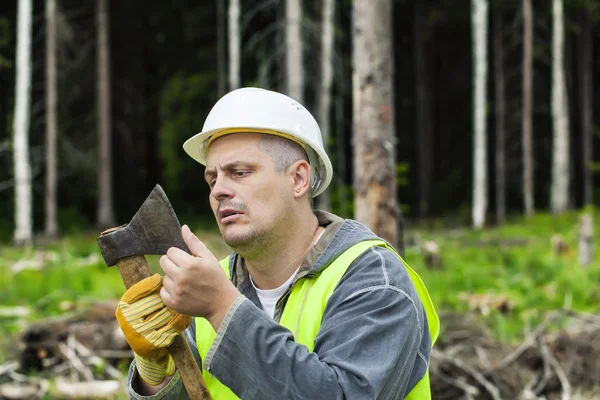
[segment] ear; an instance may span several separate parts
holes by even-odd
[[[311,168],[308,162],[304,160],[299,160],[290,167],[290,175],[292,182],[293,195],[295,198],[299,198],[305,195],[310,189]]]

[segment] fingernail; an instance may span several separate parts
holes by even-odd
[[[190,234],[191,232],[188,226],[186,225],[188,224],[184,224],[183,227],[184,233],[186,234]]]

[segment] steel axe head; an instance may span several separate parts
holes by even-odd
[[[116,264],[118,260],[128,256],[165,254],[170,247],[177,247],[189,253],[190,252],[182,237],[180,223],[166,195],[161,186],[157,184],[128,224],[104,231],[97,239],[102,254],[107,265],[112,266]]]

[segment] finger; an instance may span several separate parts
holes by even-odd
[[[141,299],[135,302],[133,306],[123,310],[124,316],[129,320],[133,320],[141,318],[144,319],[148,316],[159,310],[164,306],[162,301],[160,297],[155,294],[152,294]]]
[[[191,231],[187,225],[182,226],[182,235],[184,240],[189,248],[192,255],[197,257],[206,258],[214,258],[214,255],[212,253],[196,235]]]
[[[159,263],[166,276],[168,276],[176,280],[182,272],[178,266],[178,265],[174,263],[172,259],[168,255],[164,255],[160,258]],[[164,276],[163,278],[163,284],[164,286]]]
[[[173,298],[163,285],[160,292],[160,297],[165,305],[170,308],[174,308],[173,307],[175,303]]]
[[[189,265],[199,258],[191,255],[177,247],[171,247],[167,250],[166,254],[170,260],[179,268],[184,266]]]
[[[158,330],[168,324],[172,317],[171,313],[167,307],[162,307],[162,309],[151,317],[145,321],[144,328],[149,332],[154,330]]]
[[[163,286],[166,290],[171,296],[172,298],[176,296],[177,290],[177,285],[173,279],[167,275],[163,278]]]

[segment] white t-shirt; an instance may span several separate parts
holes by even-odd
[[[268,290],[263,290],[256,287],[253,282],[251,276],[250,278],[256,292],[264,310],[272,319],[274,316],[276,304],[277,302],[286,291],[293,281],[299,269],[299,267],[292,275],[284,284],[277,288]]]
[[[272,318],[274,317],[275,309],[277,302],[286,291],[293,281],[298,272],[300,265],[296,270],[285,283],[276,289],[264,290],[257,288],[252,280],[251,275],[250,278],[251,282],[255,290],[262,305],[264,311]],[[318,241],[321,237],[325,231],[324,229],[319,235],[315,241],[314,246]]]

